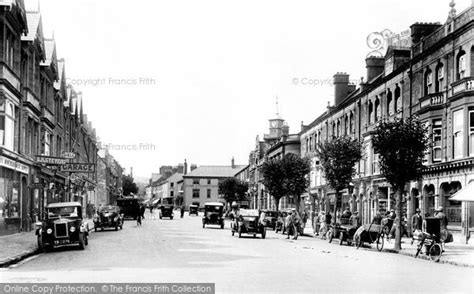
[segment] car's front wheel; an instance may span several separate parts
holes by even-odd
[[[45,245],[44,244],[43,239],[41,235],[40,234],[37,238],[37,242],[39,251],[42,252],[47,252],[47,249]]]

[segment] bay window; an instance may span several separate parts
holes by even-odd
[[[463,135],[464,121],[463,110],[458,110],[453,112],[453,155],[454,159],[461,158],[463,155],[463,142],[464,144]]]

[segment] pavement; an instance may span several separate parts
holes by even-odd
[[[109,230],[99,231],[90,235],[89,244],[84,250],[78,250],[76,246],[58,248],[46,253],[40,253],[8,267],[0,269],[0,280],[5,283],[67,283],[104,282],[111,283],[206,282],[215,283],[217,293],[296,293],[335,292],[339,293],[356,292],[396,292],[400,293],[415,292],[443,293],[447,292],[474,293],[474,269],[438,263],[392,253],[377,252],[375,246],[357,250],[352,246],[340,245],[334,241],[330,245],[327,240],[302,236],[295,241],[269,230],[265,238],[249,236],[232,236],[228,221],[223,229],[217,226],[202,228],[201,217],[190,217],[186,215],[183,219],[145,219],[140,227],[133,221],[126,221],[122,230]]]
[[[29,257],[39,253],[37,243],[37,239],[35,234],[35,230],[28,232],[23,232],[9,235],[1,236],[0,239],[0,247],[3,250],[0,250],[0,268],[7,267],[11,265],[19,262]],[[87,219],[86,221],[89,226],[89,230],[93,229],[94,224],[92,219]]]

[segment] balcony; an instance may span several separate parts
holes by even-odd
[[[437,92],[439,93],[435,93],[427,95],[419,99],[420,107],[420,111],[425,111],[432,107],[441,106],[446,103],[446,97],[444,93],[443,93]]]
[[[20,91],[20,80],[14,72],[10,70],[8,66],[4,63],[2,63],[4,62],[0,63],[0,79],[8,81],[12,87],[13,87],[18,91]]]
[[[51,125],[53,128],[55,123],[54,120],[54,116],[52,112],[48,109],[47,108],[43,108],[42,114],[42,118],[41,119],[45,121]]]
[[[470,91],[474,91],[474,78],[472,77],[468,77],[463,79],[462,79],[459,81],[452,83],[452,96],[454,96],[461,93]]]
[[[35,108],[35,110],[40,111],[41,111],[40,102],[38,98],[33,94],[31,92],[28,88],[24,93],[25,101],[24,99],[25,104],[29,104]]]

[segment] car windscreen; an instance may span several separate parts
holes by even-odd
[[[78,212],[77,207],[72,206],[70,207],[58,207],[48,208],[48,217],[52,218],[57,217],[63,216],[66,217],[78,217]]]

